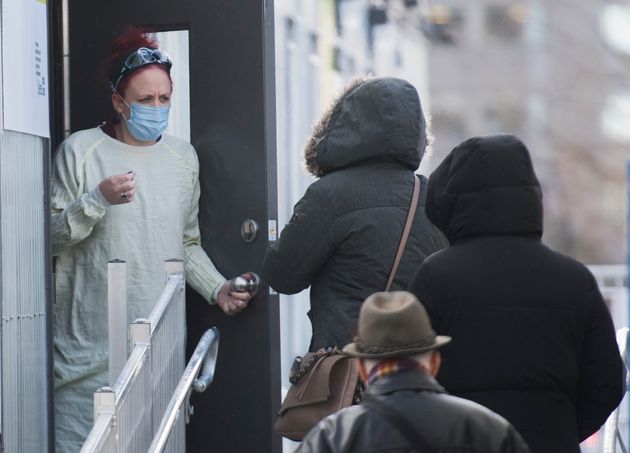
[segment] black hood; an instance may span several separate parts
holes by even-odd
[[[528,149],[517,137],[506,134],[470,138],[455,147],[431,175],[427,194],[428,198],[426,209],[429,219],[446,235],[450,242],[466,237],[497,234],[535,235],[541,238],[543,217],[542,196],[539,182],[535,174]]]
[[[370,161],[386,161],[399,163],[411,170],[417,170],[426,146],[426,125],[417,91],[412,85],[403,80],[392,78],[375,78],[373,79],[358,79],[347,88],[320,119],[304,150],[307,168],[313,175],[319,176],[360,163]]]

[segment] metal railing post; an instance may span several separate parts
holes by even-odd
[[[624,440],[621,436],[618,424],[619,420],[619,414],[622,403],[609,415],[604,427],[602,449],[602,453],[615,453],[617,445],[619,445],[623,452],[627,452]],[[617,330],[616,335],[617,342],[624,365],[626,369],[626,387],[628,387],[628,343],[630,338],[628,334],[629,330],[626,326]]]
[[[167,282],[170,275],[177,274],[184,274],[184,265],[183,260],[179,259],[170,259],[164,261],[164,266],[166,275],[165,276],[165,283]]]
[[[128,336],[127,331],[128,327],[127,312],[127,287],[126,262],[116,259],[108,262],[108,328],[109,350],[109,385],[113,386],[128,357]]]
[[[141,318],[136,320],[131,324],[130,329],[131,338],[134,345],[139,344],[144,344],[151,345],[151,325],[149,321],[145,319]]]
[[[100,414],[113,414],[115,410],[115,393],[111,387],[106,386],[101,388],[97,389],[93,396],[94,400],[94,420],[96,420]]]
[[[80,453],[91,453],[105,451],[111,451],[114,447],[116,452],[118,449],[117,435],[118,427],[113,417],[116,410],[116,397],[115,393],[111,387],[100,387],[93,395],[93,407],[94,427],[81,449]],[[95,428],[101,433],[107,433],[112,436],[101,436],[92,434]],[[113,440],[109,442],[109,449],[103,445],[108,443],[107,438]]]

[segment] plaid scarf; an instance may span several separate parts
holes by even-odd
[[[367,379],[367,384],[369,385],[386,376],[396,373],[413,370],[420,370],[427,372],[426,367],[417,361],[406,357],[399,357],[397,358],[389,358],[380,362],[370,370]]]

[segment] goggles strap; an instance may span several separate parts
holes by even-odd
[[[135,69],[148,64],[161,64],[166,66],[169,71],[173,63],[172,62],[168,54],[164,50],[145,47],[141,47],[129,55],[124,61],[115,83],[112,83],[112,86],[117,87],[121,80],[131,71],[135,70]]]

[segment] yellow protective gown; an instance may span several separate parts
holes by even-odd
[[[187,282],[211,303],[221,283],[225,281],[201,247],[198,224],[199,168],[196,152],[188,142],[165,134],[156,144],[149,146],[130,146],[110,137],[99,128],[76,132],[62,143],[54,159],[52,177],[52,244],[55,263],[56,302],[54,308],[54,346],[55,412],[57,452],[78,452],[93,423],[93,393],[98,387],[107,385],[108,353],[107,312],[107,262],[113,259],[121,259],[127,262],[128,286],[128,320],[147,318],[164,286],[164,260],[174,258],[184,259]],[[123,173],[133,170],[136,178],[136,197],[131,203],[110,206],[100,193],[98,185],[106,177]]]

